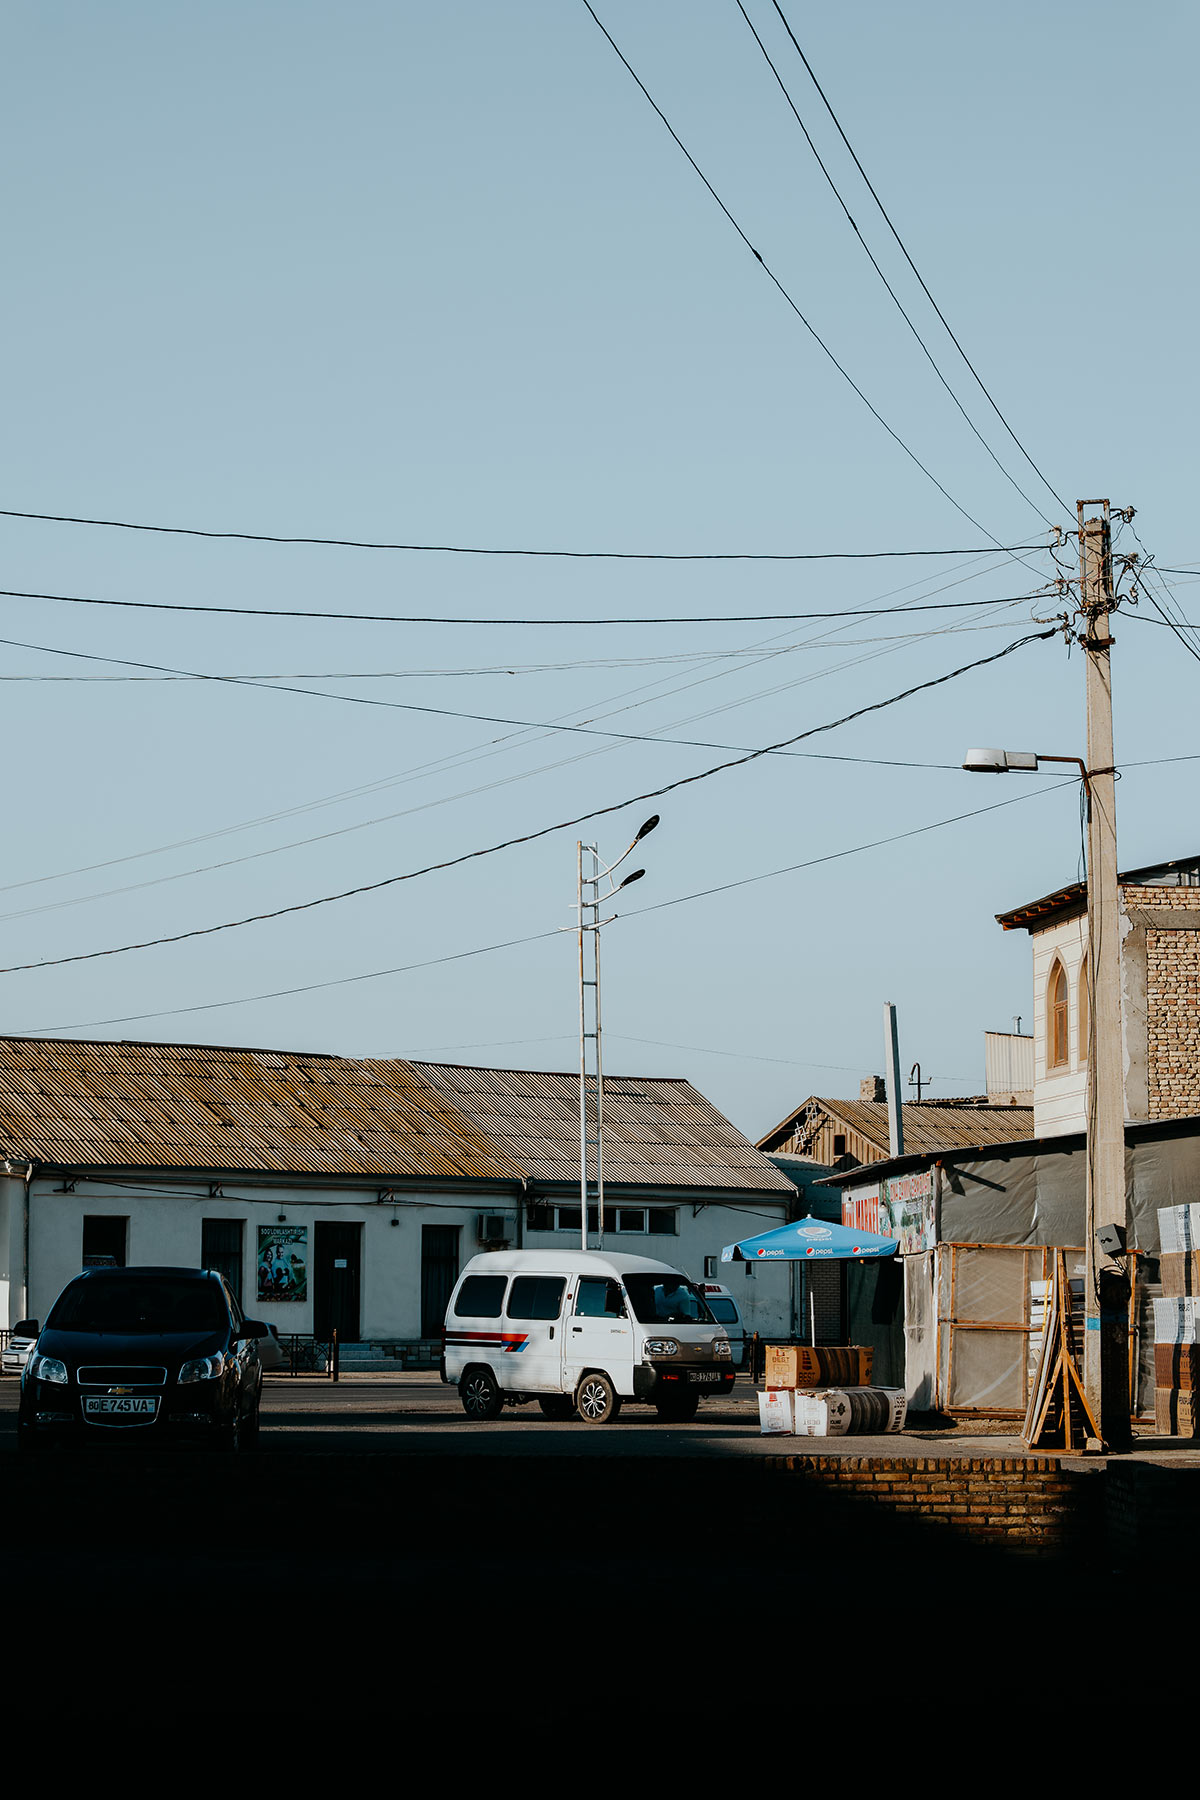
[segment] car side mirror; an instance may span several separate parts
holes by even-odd
[[[238,1333],[239,1337],[258,1339],[266,1338],[270,1335],[268,1327],[264,1321],[247,1319]]]
[[[11,1333],[12,1337],[35,1338],[40,1334],[40,1326],[39,1321],[32,1319],[17,1322],[12,1328]]]

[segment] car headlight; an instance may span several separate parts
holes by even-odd
[[[178,1378],[180,1386],[204,1380],[218,1378],[222,1372],[224,1359],[221,1352],[208,1357],[187,1362],[182,1365]]]
[[[672,1356],[678,1354],[678,1345],[675,1340],[667,1338],[656,1338],[647,1340],[645,1346],[645,1353],[650,1356]]]
[[[712,1352],[714,1357],[718,1359],[728,1359],[731,1355],[731,1345],[726,1337],[712,1340]]]
[[[60,1360],[50,1357],[38,1355],[32,1355],[29,1360],[31,1374],[34,1379],[65,1386],[68,1382],[68,1372],[64,1363]]]

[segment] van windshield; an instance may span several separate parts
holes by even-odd
[[[701,1291],[684,1277],[668,1274],[638,1273],[624,1275],[623,1281],[636,1317],[642,1324],[710,1324],[715,1322]]]

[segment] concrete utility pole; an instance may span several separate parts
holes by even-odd
[[[1128,1369],[1129,1280],[1123,1267],[1098,1247],[1097,1234],[1107,1227],[1118,1227],[1122,1247],[1127,1224],[1125,1172],[1123,1048],[1110,651],[1110,615],[1114,608],[1108,500],[1079,502],[1080,598],[1086,666],[1089,1017],[1087,1119],[1087,1187],[1085,1264],[1084,1388],[1107,1445],[1117,1449],[1131,1442]],[[1088,507],[1102,510],[1085,519]]]
[[[886,1087],[889,1123],[889,1152],[892,1157],[902,1156],[904,1151],[902,1102],[901,1098],[897,1015],[894,1003],[885,1003],[883,1009],[885,1044]]]

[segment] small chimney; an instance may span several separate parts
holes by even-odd
[[[860,1085],[860,1101],[884,1103],[887,1097],[885,1079],[877,1075],[861,1080]]]

